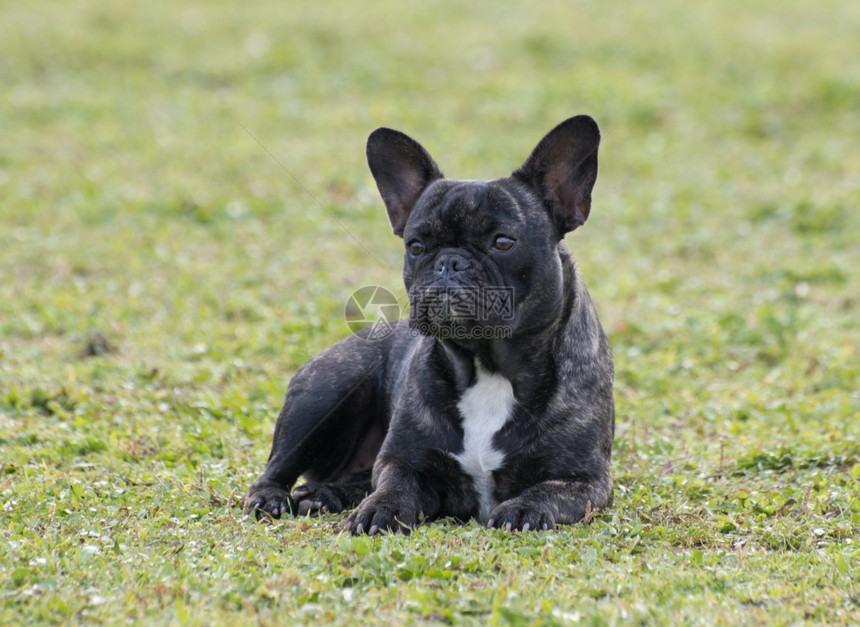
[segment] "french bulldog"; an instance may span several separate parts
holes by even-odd
[[[464,521],[474,518],[491,528],[528,531],[578,522],[613,504],[610,458],[614,433],[613,364],[609,343],[564,238],[588,219],[598,167],[599,127],[592,118],[578,114],[551,130],[512,176],[488,181],[447,180],[423,146],[399,131],[378,127],[367,139],[367,158],[394,232],[405,241],[403,277],[410,301],[410,316],[393,324],[387,333],[358,332],[307,361],[293,377],[277,422],[267,467],[246,493],[245,511],[263,518],[353,510],[344,525],[353,534],[409,531],[421,521],[449,517]],[[301,475],[306,483],[290,491]]]

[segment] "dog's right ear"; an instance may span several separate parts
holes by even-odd
[[[432,181],[443,178],[436,164],[424,148],[417,142],[401,132],[389,128],[381,127],[373,131],[368,138],[366,152],[369,167],[385,204],[394,234],[401,237],[410,213],[421,194]]]

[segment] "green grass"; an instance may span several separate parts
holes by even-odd
[[[534,3],[450,2],[149,4],[35,1],[0,7],[0,456],[0,623],[292,623],[655,624],[860,623],[860,150],[860,38],[860,4],[849,2],[765,2]],[[617,372],[616,505],[588,525],[515,535],[445,522],[420,527],[411,537],[353,538],[340,533],[341,515],[257,525],[240,517],[239,500],[264,465],[279,404],[292,372],[309,357],[348,333],[341,311],[352,290],[375,283],[401,294],[401,243],[391,232],[363,158],[364,138],[378,124],[399,128],[419,139],[454,178],[496,177],[511,172],[552,125],[575,113],[591,113],[605,130],[591,221],[568,238],[614,345]]]

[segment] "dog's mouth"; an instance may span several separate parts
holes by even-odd
[[[511,288],[486,286],[432,285],[410,290],[410,311],[409,322],[412,329],[423,335],[445,339],[460,340],[478,340],[510,336],[513,316],[513,294]]]

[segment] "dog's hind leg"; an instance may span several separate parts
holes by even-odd
[[[254,512],[257,518],[270,517],[277,518],[284,514],[320,510],[339,511],[363,497],[370,488],[369,474],[387,428],[387,404],[378,392],[380,370],[375,361],[377,352],[364,350],[349,337],[337,351],[328,350],[311,360],[298,371],[291,382],[275,428],[271,452],[264,472],[250,487],[245,500],[245,513]],[[302,474],[308,479],[312,490],[301,489],[291,496],[290,489]],[[299,509],[296,499],[306,502]],[[328,486],[327,490],[319,489],[319,483]]]

